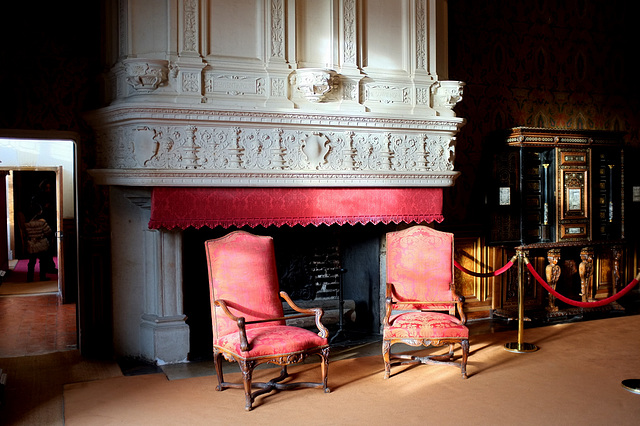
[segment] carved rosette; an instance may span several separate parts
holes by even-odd
[[[304,68],[296,70],[293,76],[292,82],[295,88],[304,98],[313,103],[323,102],[329,100],[329,93],[336,90],[339,84],[339,79],[337,74],[334,70],[318,68]]]
[[[167,84],[168,78],[168,61],[164,60],[155,60],[140,58],[131,58],[123,61],[125,72],[125,78],[128,84],[137,92],[150,92],[155,90],[159,87]]]

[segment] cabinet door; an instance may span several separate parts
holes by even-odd
[[[591,228],[590,199],[589,188],[590,184],[589,177],[589,150],[583,150],[571,148],[558,148],[557,153],[557,215],[558,219],[557,228],[557,241],[590,240],[592,235]]]

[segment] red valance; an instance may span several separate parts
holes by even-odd
[[[338,224],[420,222],[442,222],[442,188],[223,188],[201,187],[197,188],[175,187],[155,187],[152,192],[150,229],[159,229],[215,227],[265,226]]]

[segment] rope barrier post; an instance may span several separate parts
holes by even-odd
[[[621,382],[622,387],[627,390],[633,393],[640,394],[640,379],[626,379]],[[636,279],[640,278],[640,273],[639,273],[636,278]]]
[[[525,353],[537,351],[538,347],[533,344],[523,342],[524,320],[524,270],[523,265],[524,261],[521,247],[516,249],[518,261],[518,337],[518,341],[506,343],[504,347],[506,351],[518,353]]]

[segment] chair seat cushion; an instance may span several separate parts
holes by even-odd
[[[240,339],[238,331],[233,332],[221,337],[216,341],[214,341],[214,346],[222,350],[236,355],[243,358],[256,358],[295,354],[308,351],[315,348],[319,348],[327,345],[328,341],[312,331],[294,326],[277,325],[273,326],[265,326],[254,328],[246,328],[247,338],[250,345],[250,350],[245,352],[241,351]]]
[[[451,315],[438,312],[406,312],[390,316],[390,326],[384,328],[383,339],[468,339],[469,331],[467,327],[463,325],[459,319]]]

